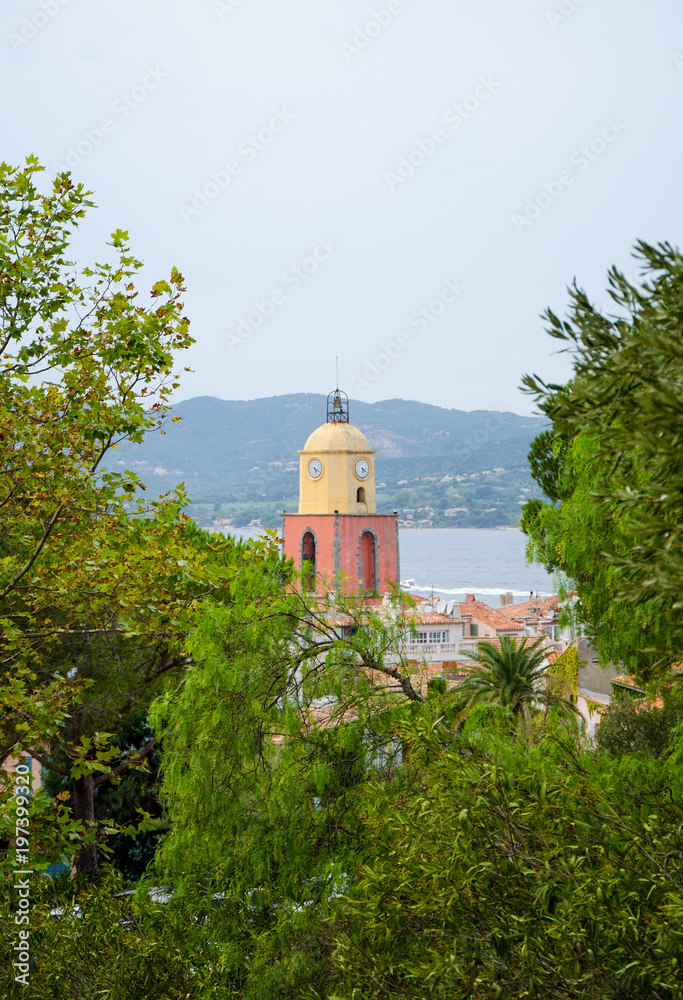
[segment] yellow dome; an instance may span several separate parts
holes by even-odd
[[[349,423],[341,422],[328,422],[316,429],[308,438],[303,450],[307,452],[372,452],[370,445],[365,435],[355,426]]]

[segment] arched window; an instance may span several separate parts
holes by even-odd
[[[304,588],[310,592],[314,592],[316,588],[316,543],[314,535],[311,531],[307,531],[303,536],[302,541],[302,561],[301,566],[303,574]]]
[[[366,531],[361,535],[360,546],[361,583],[363,591],[367,593],[373,593],[377,591],[376,557],[376,542],[374,533],[370,531]]]
[[[358,487],[357,492],[357,503],[365,503],[365,491],[364,487]]]

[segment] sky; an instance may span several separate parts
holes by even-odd
[[[128,229],[133,252],[146,263],[138,284],[145,291],[177,266],[187,281],[186,306],[196,343],[180,361],[194,370],[184,375],[175,400],[205,395],[238,400],[296,392],[329,392],[338,381],[350,396],[369,402],[398,397],[454,408],[534,412],[533,400],[519,391],[524,372],[563,382],[571,365],[545,331],[542,311],[566,312],[568,286],[575,278],[601,308],[608,308],[606,274],[613,264],[635,278],[634,243],[639,239],[683,245],[681,182],[683,83],[683,4],[677,0],[185,0],[4,0],[0,12],[2,111],[0,158],[17,166],[34,153],[51,173],[64,168],[93,191],[96,204],[76,235],[73,254],[81,264],[107,259],[109,233]]]

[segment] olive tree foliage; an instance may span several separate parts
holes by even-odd
[[[683,956],[683,867],[682,732],[668,757],[655,763],[627,757],[620,762],[579,749],[573,736],[561,726],[546,727],[529,740],[512,737],[500,725],[470,730],[470,740],[444,741],[443,732],[418,719],[401,734],[411,751],[408,767],[415,779],[399,788],[377,784],[366,789],[365,837],[368,849],[360,876],[336,905],[331,921],[335,931],[334,974],[326,996],[339,1000],[454,998],[606,998],[674,1000],[683,996],[680,967]]]
[[[98,857],[92,841],[94,785],[118,780],[131,766],[142,766],[154,743],[124,754],[111,737],[128,711],[140,708],[169,673],[183,669],[186,657],[183,646],[196,599],[223,587],[235,569],[219,541],[200,537],[180,512],[186,500],[182,490],[149,501],[136,474],[108,470],[104,462],[122,440],[137,442],[163,421],[170,392],[177,387],[175,354],[192,343],[182,305],[183,279],[177,270],[153,285],[149,299],[141,303],[133,281],[142,264],[130,252],[125,231],[114,232],[107,252],[112,261],[79,268],[67,258],[72,235],[92,203],[83,187],[63,172],[39,187],[40,164],[30,156],[22,169],[0,163],[0,763],[27,753],[70,778],[73,808],[36,802],[35,817],[43,816],[45,840],[36,834],[33,847],[48,850],[48,830],[61,831],[52,852],[80,840],[77,865],[94,874]]]
[[[565,589],[578,592],[574,610],[577,626],[594,638],[602,659],[622,660],[642,678],[662,676],[679,654],[683,625],[683,547],[683,256],[669,244],[650,245],[638,242],[635,253],[642,265],[642,281],[634,285],[615,267],[609,273],[609,290],[615,306],[613,315],[600,313],[576,284],[570,290],[569,318],[564,321],[548,310],[548,333],[565,344],[573,359],[574,375],[567,385],[546,384],[539,376],[525,376],[524,385],[537,399],[540,410],[552,420],[552,428],[535,441],[530,456],[534,474],[549,502],[532,501],[524,508],[523,527],[530,538],[530,554],[565,576]]]

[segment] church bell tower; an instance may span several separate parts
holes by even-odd
[[[399,578],[398,514],[378,515],[376,511],[375,480],[375,453],[364,434],[349,422],[349,403],[346,394],[337,389],[327,399],[327,421],[311,434],[300,452],[299,513],[284,515],[284,554],[293,559],[297,570],[304,570],[305,585],[309,591],[321,594],[334,589],[371,595],[383,595]]]

